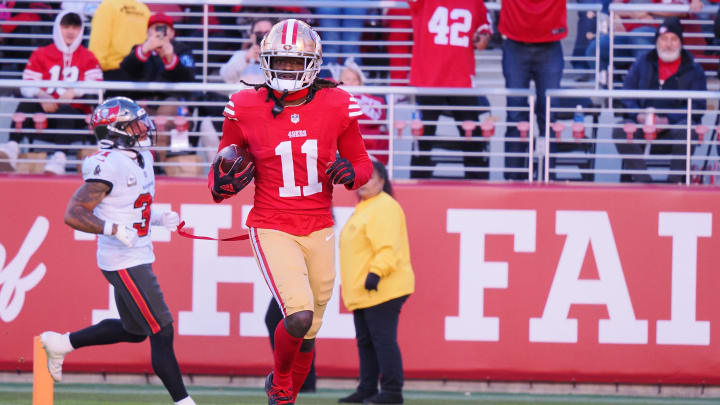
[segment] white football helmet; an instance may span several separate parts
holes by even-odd
[[[302,21],[295,19],[286,19],[275,24],[264,38],[260,45],[261,67],[265,74],[266,85],[275,90],[292,92],[309,87],[317,77],[322,61],[322,49],[320,37],[309,25]],[[304,59],[304,70],[290,71],[272,69],[272,57],[295,57]],[[294,75],[294,79],[284,78],[279,78],[277,74],[290,73]]]

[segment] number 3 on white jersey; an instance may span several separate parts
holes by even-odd
[[[309,196],[322,191],[322,185],[318,180],[317,162],[318,152],[317,140],[313,139],[308,139],[303,144],[300,151],[307,156],[306,162],[308,179],[308,185],[300,187],[296,185],[295,180],[292,150],[292,146],[290,141],[282,141],[275,149],[275,154],[281,156],[281,161],[283,180],[283,186],[278,188],[280,197],[297,197],[302,195]]]
[[[468,34],[472,26],[472,15],[469,10],[460,8],[452,9],[449,13],[446,7],[438,6],[434,12],[428,23],[428,29],[430,33],[436,34],[434,38],[434,43],[438,45],[448,45],[464,47],[468,47],[470,42]],[[451,20],[462,20],[449,25],[448,15]],[[450,32],[450,37],[448,41],[448,32]]]

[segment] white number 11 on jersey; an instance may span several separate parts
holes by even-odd
[[[308,186],[297,186],[295,181],[292,146],[290,141],[282,141],[275,149],[275,154],[281,156],[281,161],[283,180],[283,186],[278,188],[280,197],[296,197],[301,196],[301,189],[303,196],[308,196],[322,191],[322,185],[318,180],[317,162],[318,154],[317,140],[313,139],[308,139],[303,144],[300,151],[307,156],[306,162],[308,179]]]

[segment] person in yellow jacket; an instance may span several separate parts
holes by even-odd
[[[98,7],[92,19],[89,43],[89,48],[97,58],[104,75],[105,80],[128,80],[119,68],[121,62],[130,52],[133,46],[145,42],[148,22],[151,13],[148,7],[140,1],[134,0],[104,0]]]
[[[405,216],[401,207],[392,195],[392,187],[385,168],[380,162],[373,160],[373,174],[367,184],[357,190],[359,201],[353,214],[342,229],[340,236],[340,263],[342,290],[342,297],[346,307],[353,312],[360,363],[360,381],[357,390],[347,397],[339,399],[339,403],[394,404],[403,403],[402,388],[404,379],[401,355],[397,340],[398,319],[402,306],[414,289],[414,275],[411,264]],[[378,393],[378,379],[381,387]]]

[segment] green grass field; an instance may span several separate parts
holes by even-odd
[[[494,405],[524,405],[531,404],[554,405],[590,404],[625,405],[691,405],[720,404],[720,399],[662,398],[576,395],[570,396],[518,394],[500,394],[480,393],[468,395],[461,393],[431,392],[412,391],[405,394],[405,404],[410,405],[466,405],[471,404]],[[117,404],[132,405],[168,405],[173,403],[163,388],[159,386],[100,385],[90,384],[64,384],[55,386],[55,405],[113,405]],[[265,405],[267,400],[262,389],[243,388],[190,387],[190,393],[199,405]],[[5,383],[0,385],[0,405],[32,405],[32,388],[31,384]],[[297,405],[325,405],[336,404],[339,397],[347,395],[350,391],[334,390],[321,390],[317,393],[303,395],[298,400]]]

